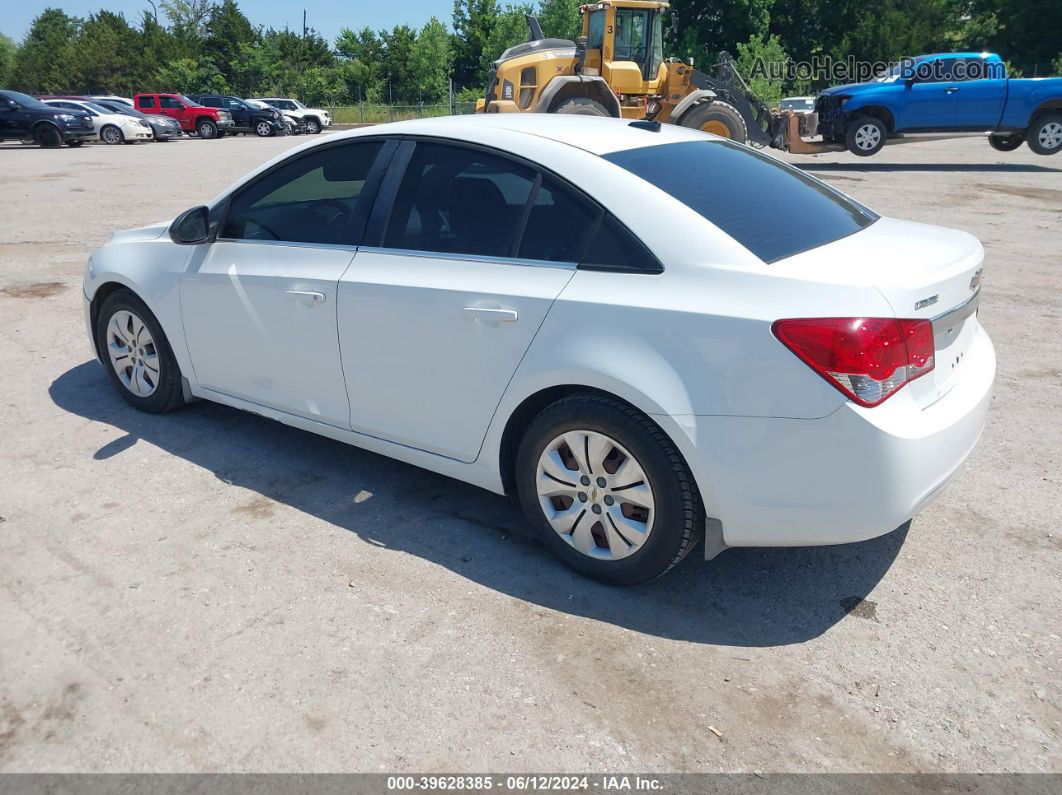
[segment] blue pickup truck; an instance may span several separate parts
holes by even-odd
[[[1047,156],[1062,151],[1062,78],[1009,79],[999,55],[987,53],[947,53],[906,58],[871,82],[838,86],[825,90],[816,99],[819,132],[827,143],[843,144],[854,154],[867,157],[879,151],[888,138],[904,133],[988,132],[989,145],[1000,151],[1013,151],[1025,141],[1033,152]]]

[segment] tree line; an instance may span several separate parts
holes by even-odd
[[[37,16],[24,39],[17,43],[0,32],[0,86],[33,93],[109,93],[128,95],[138,91],[221,92],[242,96],[275,95],[296,96],[311,104],[339,105],[364,101],[393,104],[434,104],[447,102],[451,78],[460,101],[482,96],[491,63],[508,47],[528,39],[524,14],[536,13],[547,36],[574,39],[580,30],[579,0],[541,0],[537,3],[500,3],[496,0],[454,0],[449,27],[434,16],[420,29],[398,24],[388,31],[344,26],[333,43],[314,30],[278,30],[256,25],[242,12],[236,0],[160,0],[158,14],[147,12],[132,23],[119,13],[103,10],[82,19],[50,7]],[[677,36],[668,28],[664,54],[689,60],[709,72],[723,50],[736,54],[746,74],[756,59],[811,61],[815,56],[889,62],[906,55],[948,50],[997,50],[1008,62],[1011,74],[1042,75],[1062,72],[1062,1],[1053,0],[671,0],[679,21]],[[805,93],[823,86],[810,81],[783,83],[758,80],[751,87],[769,102],[787,93]]]

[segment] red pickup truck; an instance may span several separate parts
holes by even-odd
[[[135,108],[145,113],[161,114],[174,118],[185,132],[207,139],[218,137],[224,134],[226,130],[235,124],[230,111],[200,105],[192,100],[180,94],[166,93],[139,93],[134,96]]]

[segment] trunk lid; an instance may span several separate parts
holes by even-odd
[[[970,234],[956,230],[887,218],[881,219],[853,235],[773,264],[769,267],[783,275],[793,275],[826,283],[874,288],[883,295],[897,318],[934,319],[935,369],[905,386],[920,406],[925,407],[937,401],[953,388],[962,372],[963,359],[974,334],[984,251],[979,241]]]

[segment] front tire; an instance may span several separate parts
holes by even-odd
[[[645,582],[666,573],[692,550],[703,532],[704,512],[695,483],[678,450],[664,432],[643,413],[613,398],[595,395],[573,395],[549,406],[533,419],[521,440],[516,459],[516,486],[522,508],[547,545],[571,567],[588,577],[610,584],[623,585]]]
[[[747,143],[747,129],[744,121],[737,109],[728,103],[720,102],[711,102],[697,105],[684,113],[678,124],[685,127],[699,130],[742,143]]]
[[[272,136],[274,132],[272,127],[268,121],[258,121],[255,126],[255,132],[260,137],[268,137]]]
[[[218,137],[218,127],[213,121],[204,119],[197,124],[196,131],[201,139],[212,139]]]
[[[559,114],[565,114],[604,117],[610,117],[610,114],[603,104],[593,99],[586,97],[573,97],[559,104],[553,112]]]
[[[57,129],[49,124],[44,124],[35,131],[34,138],[35,142],[42,148],[59,148],[62,144],[62,137]]]
[[[1023,143],[1024,139],[1021,134],[1016,133],[1012,134],[989,134],[988,141],[991,147],[996,150],[1002,152],[1008,152],[1016,150]]]
[[[865,116],[856,119],[850,123],[846,131],[845,142],[849,151],[857,156],[866,157],[874,155],[884,146],[887,136],[887,129],[885,125],[880,119],[870,116]]]
[[[1029,148],[1035,153],[1041,155],[1053,155],[1062,150],[1062,114],[1056,113],[1047,113],[1034,120],[1027,131],[1026,138]]]
[[[137,409],[151,413],[170,412],[184,404],[181,371],[166,337],[156,318],[142,301],[128,289],[120,289],[107,296],[99,310],[95,331],[97,349],[109,379],[124,399]]]
[[[77,148],[83,145],[84,142],[80,140],[72,140],[68,142],[68,146],[72,148]]]
[[[320,122],[315,118],[309,118],[305,120],[305,126],[307,134],[317,134],[321,132],[322,128]]]
[[[124,142],[124,136],[122,132],[117,126],[111,125],[105,125],[100,132],[100,140],[109,145],[116,145]]]

